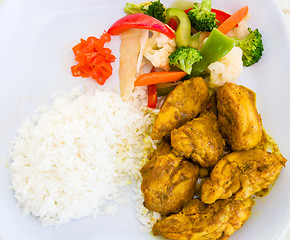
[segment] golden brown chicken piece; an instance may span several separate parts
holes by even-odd
[[[236,151],[253,149],[257,146],[260,141],[262,137],[262,122],[261,117],[258,113],[256,108],[255,97],[255,93],[247,88],[231,83],[226,83],[225,85],[217,89],[217,100],[218,120],[221,132],[225,138],[226,142],[228,142],[232,149]]]
[[[190,162],[186,161],[183,157],[177,157],[172,153],[154,157],[140,170],[143,178],[141,185],[141,190],[144,195],[144,206],[150,210],[158,212],[162,214],[176,213],[180,211],[184,204],[192,198],[194,194],[196,181],[198,177],[199,167]]]
[[[192,158],[192,160],[199,163],[203,167],[213,167],[217,162],[220,158],[223,153],[224,141],[222,136],[219,130],[216,117],[214,113],[205,111],[200,117],[194,119],[177,129],[172,130],[171,135],[171,143],[175,153],[178,155],[183,156],[187,158]]]
[[[244,223],[250,216],[253,200],[250,198],[244,201],[236,201],[232,199],[220,200],[216,201],[214,204],[208,205],[204,204],[198,199],[191,200],[183,209],[179,214],[172,215],[156,223],[153,227],[153,235],[161,235],[165,238],[179,240],[216,240],[214,239],[224,240],[228,239],[235,231],[241,228]]]
[[[149,155],[148,156],[147,158],[149,159],[170,153],[172,150],[172,148],[170,144],[165,141],[161,141],[159,145],[157,146],[156,150]]]
[[[231,153],[227,155],[216,164],[210,175],[210,179],[208,179],[203,183],[201,193],[201,200],[205,203],[209,204],[213,203],[218,199],[226,199],[234,195],[234,200],[243,200],[248,198],[259,191],[268,187],[272,184],[279,175],[280,171],[287,161],[282,155],[271,153],[258,149]]]
[[[169,136],[172,130],[181,126],[188,121],[192,119],[199,114],[204,107],[208,100],[208,89],[206,84],[200,76],[196,78],[192,78],[183,82],[176,87],[172,92],[170,92],[161,109],[159,113],[153,126],[151,137],[155,140],[162,138],[164,136]]]

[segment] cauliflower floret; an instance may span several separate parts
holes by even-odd
[[[171,39],[169,38],[165,35],[161,33],[157,32],[152,32],[152,36],[150,37],[149,38],[145,46],[143,54],[152,64],[154,67],[158,67],[163,69],[167,71],[170,69],[169,60],[168,58],[171,54],[176,48],[176,44],[175,39]]]
[[[242,56],[243,54],[242,50],[238,47],[233,47],[231,51],[222,58],[219,60],[209,65],[208,69],[210,73],[210,76],[209,87],[214,88],[214,87],[218,87],[223,85],[227,82],[236,83],[239,76],[241,75],[243,68]]]

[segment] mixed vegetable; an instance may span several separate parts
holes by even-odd
[[[243,52],[242,60],[244,66],[250,66],[254,64],[259,61],[262,55],[264,49],[262,41],[262,36],[258,29],[257,29],[253,31],[249,28],[248,27],[249,34],[246,38],[242,39],[236,38],[232,38],[234,41],[237,47],[241,48]]]
[[[188,12],[188,16],[191,22],[192,27],[196,29],[198,31],[211,31],[215,28],[217,28],[217,24],[216,15],[214,12],[211,12],[211,7],[212,5],[211,0],[204,0],[200,3],[202,4],[194,3],[194,4],[193,8]]]
[[[191,74],[193,64],[198,62],[202,60],[203,56],[201,54],[197,49],[190,47],[181,46],[181,47],[174,51],[169,57],[169,61],[170,65],[176,66],[188,74]]]
[[[111,52],[104,48],[104,43],[110,41],[109,35],[120,35],[124,44],[121,44],[121,53],[127,53],[126,59],[133,59],[137,65],[120,64],[119,70],[121,95],[128,94],[135,87],[148,85],[148,107],[155,108],[158,96],[166,94],[183,80],[193,76],[203,76],[208,82],[209,87],[218,87],[227,82],[236,82],[241,73],[244,66],[248,67],[258,62],[262,56],[263,50],[262,36],[258,29],[253,30],[247,25],[248,13],[248,6],[243,7],[231,15],[221,10],[212,8],[212,0],[203,0],[199,3],[195,2],[187,2],[182,5],[175,4],[168,9],[159,0],[140,3],[127,3],[124,8],[126,15],[115,22],[101,38],[100,42],[94,47],[87,43],[93,39],[89,38],[87,42],[83,40],[74,49],[78,64],[72,67],[73,75],[85,77],[91,76],[102,85],[110,74],[111,64],[115,59]],[[121,54],[120,63],[125,59]],[[131,33],[132,28],[136,30]]]
[[[140,4],[131,3],[127,3],[124,9],[125,13],[130,14],[139,13],[143,13],[147,15],[151,16],[161,21],[161,22],[165,22],[165,8],[163,4],[158,0],[159,1],[149,2],[144,2]]]
[[[175,34],[174,33],[169,27],[153,17],[140,13],[136,13],[134,14],[128,15],[122,18],[117,21],[109,28],[108,33],[112,35],[118,35],[127,30],[131,28],[146,29],[162,33],[163,34],[170,38],[175,38]]]

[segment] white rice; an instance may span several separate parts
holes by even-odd
[[[147,160],[146,156],[156,147],[149,134],[156,114],[146,108],[146,90],[140,88],[123,102],[118,95],[107,91],[102,92],[98,90],[84,92],[79,89],[73,90],[69,93],[59,93],[52,100],[52,106],[41,106],[30,119],[25,120],[19,130],[18,135],[11,143],[9,154],[12,160],[10,167],[12,189],[15,191],[15,196],[23,210],[24,214],[34,214],[44,226],[58,225],[69,221],[87,216],[93,217],[100,213],[111,214],[115,211],[115,207],[107,204],[107,200],[118,202],[122,201],[118,191],[119,187],[126,185],[132,179],[138,182],[139,188],[136,198],[137,216],[145,225],[145,229],[152,225],[157,218],[152,220],[153,212],[144,212],[142,196],[140,189],[141,178],[139,170]],[[150,224],[143,219],[149,218]]]
[[[139,228],[140,231],[145,232],[151,232],[154,224],[157,220],[161,218],[161,216],[159,213],[148,210],[143,204],[144,200],[143,194],[141,190],[141,179],[140,177],[140,181],[137,182],[137,186],[134,190],[136,194],[133,199],[134,199],[135,203],[136,216],[139,221],[140,221],[141,225]]]

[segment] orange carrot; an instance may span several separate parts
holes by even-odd
[[[218,27],[218,30],[225,34],[226,34],[240,22],[248,13],[248,6],[245,6],[233,14]]]
[[[181,71],[178,71],[174,72],[154,72],[143,74],[137,77],[137,78],[134,83],[134,86],[143,86],[161,83],[172,82],[178,81],[179,80],[183,78],[186,74],[185,72]]]

